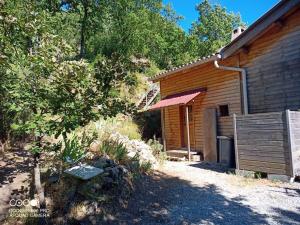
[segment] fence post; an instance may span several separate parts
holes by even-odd
[[[292,132],[291,125],[290,110],[287,110],[285,111],[286,115],[287,133],[288,145],[288,149],[290,157],[290,164],[291,176],[293,180],[294,176],[294,164],[293,159],[294,159],[293,155],[294,147],[294,136]]]
[[[238,146],[237,143],[237,130],[236,119],[236,115],[234,112],[233,116],[233,120],[234,134],[234,141],[235,153],[236,169],[238,170],[240,169],[239,162]]]

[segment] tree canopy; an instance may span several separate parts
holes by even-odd
[[[186,62],[212,53],[229,42],[232,29],[242,23],[239,15],[229,13],[220,5],[213,6],[206,0],[198,5],[199,18],[192,26],[190,33],[185,32],[178,24],[181,18],[169,5],[163,5],[161,0],[24,0],[0,0],[0,78],[1,84],[0,88],[1,100],[0,105],[1,127],[1,138],[5,138],[11,129],[32,134],[37,137],[52,134],[58,135],[67,133],[100,117],[111,117],[119,113],[126,113],[134,111],[133,105],[121,93],[124,88],[136,85],[135,72],[144,73],[149,66],[153,65],[161,69],[168,69]],[[135,63],[133,59],[144,59],[145,63]]]
[[[203,2],[199,4],[196,8],[199,14],[198,20],[192,24],[192,27],[190,31],[191,36],[194,42],[194,51],[196,50],[200,56],[206,56],[216,52],[230,42],[231,38],[231,34],[233,29],[239,26],[245,25],[241,20],[240,14],[228,13],[225,8],[220,5],[211,5],[208,0],[204,0]]]

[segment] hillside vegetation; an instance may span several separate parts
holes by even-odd
[[[149,170],[156,161],[153,155],[159,159],[165,157],[161,152],[161,146],[157,140],[149,140],[148,145],[140,140],[144,137],[151,138],[158,126],[159,121],[146,114],[141,117],[137,113],[136,104],[147,90],[149,85],[148,79],[160,71],[169,69],[197,58],[213,53],[230,41],[231,30],[242,23],[239,15],[229,13],[222,7],[218,5],[213,6],[206,0],[195,6],[199,13],[199,19],[193,23],[190,31],[186,32],[178,25],[182,17],[175,12],[170,5],[165,5],[160,0],[0,0],[0,151],[3,155],[9,149],[23,147],[30,151],[33,157],[35,183],[40,202],[40,209],[45,208],[46,204],[39,169],[40,165],[45,172],[41,177],[58,172],[60,181],[63,169],[83,159],[87,163],[95,164],[94,160],[98,160],[109,176],[114,176],[112,171],[120,170],[113,180],[104,176],[103,180],[110,181],[110,186],[119,180],[131,186],[131,175]],[[151,158],[150,166],[144,158]],[[86,188],[90,191],[89,183]],[[62,183],[58,185],[71,185]],[[60,186],[55,187],[60,190]]]

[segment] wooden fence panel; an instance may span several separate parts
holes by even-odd
[[[278,174],[291,176],[290,154],[287,129],[286,118],[285,112],[277,112],[273,113],[267,113],[257,114],[241,115],[235,116],[235,140],[236,154],[238,154],[238,165],[240,170],[248,170],[261,172],[265,172],[271,174]],[[297,131],[300,132],[300,125]],[[300,113],[299,115],[299,122],[300,120]]]

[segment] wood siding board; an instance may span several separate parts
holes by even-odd
[[[236,121],[236,133],[237,131],[236,143],[239,153],[240,169],[246,170],[255,166],[254,171],[290,175],[290,171],[289,167],[290,163],[290,158],[287,147],[287,131],[285,113],[283,112],[276,112],[274,113],[254,114],[237,116]]]
[[[179,73],[161,80],[161,96],[164,97],[173,94],[201,87],[207,88],[207,91],[203,95],[196,98],[193,104],[194,106],[194,129],[195,135],[194,146],[197,151],[203,152],[204,139],[203,126],[203,110],[206,108],[216,108],[222,104],[229,104],[230,116],[234,113],[241,114],[240,81],[239,74],[235,72],[229,71],[216,70],[212,64],[205,64],[189,70],[184,73]],[[171,124],[166,126],[166,133],[169,149],[174,148],[172,149],[180,148],[180,135],[175,135],[178,139],[171,137],[174,133],[174,128],[172,130],[169,128],[177,126],[178,131],[180,123],[176,116],[169,116],[169,120],[165,122]],[[233,136],[232,116],[227,118],[218,118],[218,135]],[[231,59],[223,63],[231,64],[236,62],[236,59]]]
[[[268,31],[262,36],[252,43],[248,54],[244,54],[240,53],[241,62],[241,66],[247,68],[248,89],[249,107],[249,112],[252,113],[283,111],[286,109],[291,109],[295,110],[300,108],[300,75],[300,47],[299,43],[300,37],[300,11],[298,8],[296,11],[285,19],[285,24],[280,31],[273,28]]]

